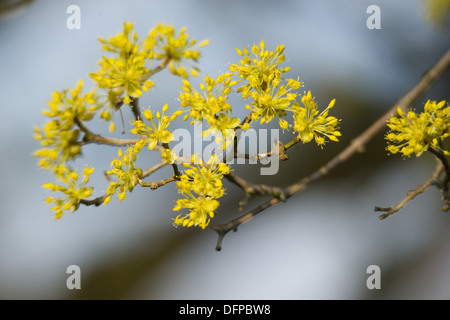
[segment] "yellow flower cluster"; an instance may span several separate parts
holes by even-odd
[[[208,129],[203,132],[203,136],[207,136],[211,133],[217,132],[221,132],[223,136],[227,136],[228,131],[239,127],[240,119],[232,116],[231,106],[227,102],[232,87],[238,83],[231,80],[232,73],[226,73],[221,75],[216,79],[206,76],[200,84],[201,93],[194,89],[188,81],[183,80],[182,92],[179,97],[182,108],[189,108],[189,112],[184,119],[192,118],[191,124],[200,123],[205,119],[210,125]]]
[[[309,91],[302,96],[297,91],[302,85],[302,81],[287,78],[283,75],[291,69],[279,65],[285,61],[284,50],[284,45],[278,45],[274,51],[266,50],[265,44],[262,40],[259,45],[253,45],[251,52],[246,48],[236,49],[238,54],[242,57],[239,64],[232,64],[229,68],[230,72],[222,74],[216,79],[206,76],[200,84],[201,93],[194,89],[189,81],[183,80],[182,92],[179,97],[182,108],[189,108],[189,113],[185,116],[184,120],[191,118],[191,124],[206,120],[210,126],[203,132],[203,136],[216,132],[221,132],[228,142],[232,140],[235,129],[240,128],[246,130],[250,127],[250,122],[260,120],[261,123],[268,123],[276,117],[282,130],[292,128],[298,133],[297,140],[306,143],[314,140],[319,146],[323,146],[327,139],[336,142],[341,135],[338,129],[339,119],[328,115],[329,111],[335,104],[335,99],[331,101],[328,107],[320,114],[317,105]],[[250,105],[245,106],[252,112],[244,121],[232,115],[232,109],[228,102],[228,98],[234,86],[240,84],[236,91],[245,99],[251,99]],[[288,121],[284,118],[290,111],[293,115],[293,125],[289,125]],[[296,100],[300,95],[303,108]],[[232,80],[234,76],[238,76],[239,80]]]
[[[36,151],[33,155],[40,158],[39,165],[41,168],[51,170],[59,177],[65,172],[66,162],[73,159],[81,153],[81,148],[78,139],[80,132],[76,126],[76,120],[86,121],[91,119],[94,115],[94,111],[98,108],[97,101],[97,97],[94,91],[83,94],[83,81],[80,81],[75,89],[69,90],[55,91],[49,105],[49,109],[42,112],[51,119],[41,129],[37,127],[34,128],[34,138],[39,141],[43,148]]]
[[[150,31],[143,43],[138,43],[138,36],[136,32],[132,33],[133,23],[123,23],[123,32],[107,41],[99,37],[103,50],[114,53],[114,57],[105,57],[99,62],[101,69],[96,73],[90,73],[91,78],[96,81],[98,87],[107,90],[107,103],[105,108],[101,113],[101,118],[111,122],[115,110],[121,103],[130,104],[132,99],[142,97],[142,91],[146,91],[154,86],[153,81],[147,79],[158,69],[151,70],[147,68],[146,63],[155,60],[163,60],[163,66],[168,65],[170,72],[184,78],[188,77],[187,71],[190,67],[186,61],[192,60],[196,62],[200,55],[198,48],[206,45],[209,41],[204,41],[197,46],[195,40],[189,40],[184,27],[180,31],[179,37],[175,37],[175,30],[172,26],[158,25]],[[114,126],[112,122],[109,130],[114,131]],[[196,71],[192,70],[191,74],[196,75]],[[198,71],[197,67],[191,67]]]
[[[123,201],[126,197],[126,191],[132,192],[139,180],[138,180],[142,175],[142,168],[135,168],[136,156],[133,147],[129,147],[124,154],[120,148],[118,152],[119,159],[114,159],[111,163],[112,169],[106,172],[109,175],[115,175],[119,181],[112,181],[109,185],[107,189],[107,193],[104,202],[105,206],[109,202],[116,191],[118,190],[118,200]]]
[[[134,128],[130,131],[136,135],[140,135],[142,139],[134,145],[136,154],[140,152],[143,146],[147,145],[149,150],[154,149],[158,142],[166,144],[173,140],[173,134],[167,129],[171,121],[175,120],[183,111],[177,111],[170,115],[165,114],[168,109],[168,105],[166,104],[162,107],[162,112],[156,112],[156,118],[158,121],[157,125],[153,122],[154,116],[153,112],[149,109],[145,109],[143,113],[145,119],[151,123],[151,127],[147,125],[141,120],[132,121]]]
[[[174,220],[174,226],[180,225],[189,227],[192,226],[200,226],[203,230],[209,223],[211,218],[213,218],[220,203],[216,199],[222,197],[224,193],[224,189],[221,180],[223,176],[229,173],[229,167],[223,163],[218,163],[218,158],[214,155],[206,164],[201,160],[193,155],[192,164],[182,163],[187,169],[181,177],[177,184],[179,191],[185,198],[177,200],[177,204],[172,210],[178,211],[184,208],[188,209],[190,213],[184,214],[179,214]]]
[[[110,122],[110,132],[114,131],[113,113],[124,104],[131,104],[146,91],[155,85],[149,78],[154,74],[167,67],[172,74],[187,78],[189,73],[196,76],[199,69],[194,65],[200,56],[200,48],[208,44],[208,40],[197,44],[196,40],[190,40],[185,28],[180,29],[177,36],[175,29],[171,26],[159,24],[149,32],[147,37],[140,41],[132,23],[123,23],[123,31],[107,39],[99,38],[103,50],[111,55],[99,61],[99,71],[90,74],[97,88],[83,95],[83,80],[74,89],[54,92],[48,108],[42,113],[50,119],[42,128],[34,127],[34,138],[39,141],[42,147],[33,154],[40,158],[39,166],[44,169],[53,171],[59,181],[64,182],[68,186],[61,186],[50,183],[44,185],[48,190],[63,192],[66,196],[62,198],[47,197],[47,202],[55,204],[54,208],[58,219],[67,209],[77,210],[81,199],[91,196],[93,189],[85,186],[93,169],[84,169],[84,178],[80,185],[76,186],[78,175],[70,166],[70,162],[82,153],[82,146],[86,143],[100,143],[115,144],[115,139],[101,136],[89,130],[86,124],[98,113],[100,118]],[[117,177],[117,181],[110,182],[104,202],[108,203],[117,191],[119,200],[125,199],[126,190],[131,191],[139,181],[143,171],[135,166],[136,155],[145,144],[152,150],[159,141],[165,149],[161,155],[164,161],[173,164],[177,157],[176,153],[167,146],[173,139],[173,135],[167,128],[172,120],[182,113],[181,109],[167,116],[167,104],[161,112],[143,111],[143,119],[134,122],[132,132],[140,136],[140,140],[125,151],[119,150],[119,159],[114,159],[111,164],[112,169],[106,174]],[[139,114],[138,108],[132,105],[136,118]],[[149,127],[141,121],[146,119],[152,123]],[[97,89],[103,89],[103,94],[97,93]],[[158,121],[156,124],[152,121],[155,116]],[[160,64],[151,66],[156,60]]]
[[[406,115],[399,107],[397,110],[399,116],[394,116],[389,119],[387,125],[390,129],[386,136],[387,140],[392,143],[388,145],[387,149],[390,153],[395,154],[399,152],[408,157],[414,153],[418,157],[431,146],[442,151],[446,156],[450,155],[450,152],[441,149],[441,145],[442,140],[450,136],[450,105],[445,107],[446,101],[437,102],[428,100],[424,107],[424,112],[418,114],[410,109]]]
[[[177,159],[178,158],[175,151],[171,150],[172,149],[166,148],[161,154],[162,159],[166,162],[170,164],[173,164]]]
[[[338,141],[338,137],[342,134],[337,130],[337,126],[340,120],[332,116],[328,116],[329,109],[333,107],[335,103],[335,99],[332,100],[326,109],[319,114],[319,111],[317,105],[312,96],[310,90],[308,93],[302,96],[301,101],[304,106],[303,108],[299,103],[295,102],[293,103],[292,107],[294,122],[294,129],[298,134],[298,138],[302,140],[305,143],[309,142],[314,138],[316,143],[320,146],[324,145],[327,138],[332,141]]]
[[[147,79],[147,74],[149,70],[144,64],[153,57],[151,51],[147,50],[137,43],[138,37],[136,32],[130,37],[133,27],[133,23],[123,23],[123,32],[114,37],[112,37],[107,41],[101,38],[98,40],[103,44],[101,49],[117,54],[113,57],[105,57],[99,62],[100,70],[96,73],[91,73],[90,76],[96,82],[98,87],[107,90],[108,104],[101,114],[101,118],[110,121],[117,105],[121,101],[123,93],[125,92],[124,103],[129,104],[132,98],[139,98],[142,94],[142,90],[146,91],[154,85],[152,81]],[[110,126],[112,132],[115,126]]]
[[[152,49],[154,53],[155,59],[161,59],[169,61],[169,71],[175,75],[180,76],[183,78],[188,78],[188,70],[193,76],[197,76],[199,69],[191,64],[187,63],[190,59],[196,63],[201,54],[199,49],[207,45],[209,41],[205,40],[198,44],[195,39],[189,41],[185,26],[180,30],[178,36],[175,35],[175,29],[171,26],[158,25],[150,32],[148,38],[153,40],[153,44]]]
[[[91,196],[93,189],[92,187],[85,187],[89,180],[89,176],[94,172],[94,168],[86,167],[83,171],[83,178],[79,185],[76,184],[79,178],[77,173],[74,171],[67,171],[61,176],[61,180],[69,186],[67,187],[51,183],[44,184],[43,187],[54,192],[62,192],[65,196],[60,198],[56,198],[49,196],[45,201],[50,204],[54,202],[54,206],[51,209],[55,211],[55,219],[59,219],[66,211],[70,210],[74,211],[77,210],[81,200]]]
[[[280,45],[273,51],[266,50],[264,41],[261,41],[260,46],[254,45],[251,50],[252,54],[244,47],[243,50],[236,49],[239,55],[243,58],[240,62],[240,65],[234,63],[230,67],[230,71],[237,75],[247,83],[238,88],[237,92],[241,93],[243,98],[251,97],[253,101],[247,108],[253,110],[252,120],[255,121],[261,118],[261,123],[267,123],[276,117],[280,119],[286,115],[286,110],[299,94],[292,91],[299,88],[303,85],[300,81],[292,79],[285,79],[281,76],[290,70],[288,67],[282,68],[278,66],[285,61],[284,50],[284,45]],[[280,127],[286,127],[287,123],[284,121],[280,121]]]
[[[274,51],[267,50],[263,41],[249,49],[236,50],[241,58],[238,64],[231,64],[228,71],[216,77],[205,76],[199,86],[199,90],[195,89],[187,79],[189,75],[197,76],[198,69],[194,64],[200,56],[200,48],[207,45],[208,41],[198,42],[190,40],[185,27],[177,33],[172,26],[158,25],[149,32],[146,38],[140,41],[132,23],[124,23],[122,32],[108,39],[99,38],[103,50],[112,55],[99,61],[99,71],[90,74],[96,85],[96,90],[83,94],[83,81],[79,82],[75,89],[54,93],[48,109],[44,113],[51,120],[42,128],[35,128],[35,138],[40,141],[43,148],[34,153],[40,158],[39,164],[42,168],[51,170],[66,186],[48,183],[43,187],[55,192],[61,192],[65,195],[59,198],[47,197],[47,203],[54,203],[53,209],[58,219],[68,210],[76,210],[80,203],[91,204],[102,200],[106,205],[116,193],[120,202],[126,198],[126,192],[132,192],[136,185],[148,186],[163,185],[175,180],[182,198],[177,200],[173,211],[188,210],[179,214],[174,220],[174,225],[206,227],[214,216],[219,205],[218,199],[224,195],[223,176],[229,174],[230,168],[224,163],[220,163],[217,155],[212,156],[206,163],[193,155],[191,164],[183,163],[185,170],[180,173],[176,163],[177,153],[168,146],[175,139],[168,125],[183,113],[185,121],[190,120],[192,124],[208,123],[207,128],[201,133],[204,137],[214,133],[221,133],[215,140],[219,146],[223,136],[227,143],[233,142],[237,129],[248,130],[253,122],[268,123],[276,118],[282,130],[293,129],[298,135],[293,141],[311,142],[313,138],[320,147],[328,140],[337,141],[340,134],[337,130],[339,120],[327,114],[336,102],[333,100],[321,114],[310,92],[301,95],[298,91],[303,82],[285,77],[290,68],[280,66],[285,60],[284,45],[278,45]],[[118,158],[112,160],[110,170],[106,172],[110,181],[104,196],[88,202],[82,200],[92,195],[93,189],[86,186],[94,168],[84,168],[83,177],[79,182],[78,174],[67,164],[81,154],[81,147],[86,143],[103,143],[123,146],[123,141],[101,136],[89,130],[85,123],[99,113],[100,118],[110,122],[110,132],[114,131],[113,113],[124,105],[131,105],[135,118],[132,124],[131,132],[139,137],[138,141],[130,144],[125,151],[119,149]],[[182,78],[182,90],[179,96],[181,109],[170,114],[166,103],[160,111],[145,109],[141,115],[136,101],[155,84],[148,78],[166,67],[173,74]],[[137,155],[145,145],[150,150],[157,148],[164,162],[171,164],[175,173],[169,178],[153,184],[142,182],[144,171],[136,166]],[[250,111],[244,120],[233,116],[233,110],[229,102],[229,96],[234,91],[250,102],[245,107]],[[292,114],[292,126],[286,119],[288,112]],[[103,89],[103,96],[97,93],[97,89]],[[150,67],[157,60],[159,65]],[[303,106],[296,102],[299,97]]]

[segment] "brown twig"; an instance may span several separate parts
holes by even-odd
[[[114,146],[120,146],[133,145],[141,139],[118,139],[110,137],[104,137],[100,135],[96,134],[89,130],[83,122],[75,116],[75,122],[80,129],[84,132],[84,136],[79,145],[85,145],[91,143],[102,144]]]
[[[153,182],[147,182],[143,181],[140,179],[138,179],[139,184],[144,187],[149,187],[153,190],[154,190],[171,182],[174,181],[178,180],[178,178],[174,175],[176,174],[172,174],[171,177],[157,181]]]
[[[156,171],[163,167],[167,165],[168,163],[164,161],[161,161],[161,162],[143,171],[141,178],[142,179],[147,177]]]
[[[142,119],[142,118],[139,105],[139,98],[133,98],[131,101],[130,106],[136,121]]]
[[[443,163],[439,161],[436,166],[436,168],[432,175],[428,178],[426,182],[418,186],[414,189],[407,192],[407,196],[401,201],[395,205],[387,208],[375,207],[373,211],[380,212],[387,212],[379,216],[379,219],[382,220],[395,213],[402,209],[408,202],[412,200],[418,195],[422,193],[430,186],[437,182],[440,175],[444,169]]]
[[[384,128],[386,122],[396,111],[399,106],[403,111],[424,93],[429,87],[450,65],[450,50],[448,50],[440,60],[431,68],[425,73],[417,84],[394,104],[391,109],[383,115],[351,142],[349,146],[342,151],[321,168],[299,181],[285,188],[284,192],[286,199],[306,189],[312,183],[318,180],[324,176],[354,155],[358,150],[362,150],[365,145],[380,131]],[[225,224],[210,227],[217,232],[219,237],[216,250],[220,250],[223,237],[231,230],[236,230],[239,225],[248,221],[256,215],[263,211],[280,202],[280,198],[273,198],[243,215]]]
[[[450,166],[448,160],[442,151],[434,147],[431,147],[427,150],[430,152],[442,163],[445,174],[445,176],[442,182],[442,187],[444,194],[448,192],[449,191],[450,175]]]
[[[166,67],[170,59],[171,58],[165,58],[158,66],[153,69],[149,70],[146,74],[142,75],[141,77],[137,79],[139,82],[143,82],[147,80],[148,78],[162,70]]]
[[[106,194],[91,200],[86,199],[82,199],[81,198],[80,203],[85,205],[88,206],[93,205],[98,206],[104,203],[104,201],[107,195]]]
[[[280,141],[278,141],[278,151],[276,148],[275,143],[272,150],[266,153],[262,153],[254,155],[247,154],[245,153],[241,153],[237,151],[237,148],[235,148],[234,157],[236,159],[246,159],[256,161],[261,161],[261,159],[264,159],[272,156],[273,155],[277,154],[280,161],[283,161],[288,160],[288,155],[285,151],[285,145]]]
[[[282,201],[286,201],[286,196],[283,189],[279,187],[275,187],[262,184],[252,184],[237,175],[233,173],[226,174],[224,177],[229,181],[241,188],[245,193],[245,198],[238,203],[238,208],[240,212],[250,199],[250,198],[256,195],[270,195],[274,198],[278,198]]]
[[[173,169],[175,177],[178,178],[180,177],[180,173],[178,167],[176,163],[172,163],[171,165]],[[170,150],[168,143],[162,143],[162,150],[165,151],[163,150],[168,149]]]

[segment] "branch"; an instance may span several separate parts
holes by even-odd
[[[394,104],[390,110],[383,115],[351,142],[349,146],[342,151],[326,164],[310,175],[284,189],[284,192],[286,200],[292,196],[306,189],[312,183],[320,179],[342,163],[346,161],[358,151],[362,149],[377,133],[383,129],[388,120],[396,110],[398,105],[403,111],[422,95],[429,87],[450,65],[450,50],[448,50],[440,60],[431,68],[426,72],[417,84]],[[277,198],[273,198],[238,218],[222,225],[217,225],[210,227],[218,233],[219,237],[216,250],[220,250],[223,237],[231,230],[236,230],[239,225],[248,221],[256,215],[281,201]]]
[[[442,188],[445,195],[449,190],[450,176],[450,166],[448,160],[442,151],[433,147],[431,147],[427,150],[429,151],[442,163],[445,173],[445,177],[442,183]]]
[[[106,199],[106,194],[92,200],[82,199],[81,198],[80,203],[85,205],[88,206],[92,205],[99,206],[104,203],[105,197]]]
[[[142,119],[142,118],[139,106],[139,98],[133,98],[131,101],[130,106],[132,110],[134,116],[136,120],[136,121]]]
[[[85,134],[82,141],[81,140],[80,145],[83,145],[91,143],[102,144],[116,146],[121,146],[130,145],[134,144],[141,139],[119,139],[108,137],[104,137],[100,135],[96,134],[89,130],[83,122],[75,116],[75,122],[77,125]]]
[[[283,161],[288,160],[288,156],[285,152],[286,149],[284,144],[280,141],[278,141],[278,150],[274,149],[276,148],[275,143],[272,150],[266,153],[262,153],[254,155],[250,155],[245,153],[241,153],[237,151],[237,145],[235,144],[234,158],[236,159],[241,158],[246,159],[250,159],[256,161],[261,161],[261,159],[264,159],[272,156],[273,155],[277,154],[280,161]]]
[[[245,198],[238,203],[238,208],[240,212],[248,202],[252,196],[259,195],[270,195],[274,198],[278,198],[282,201],[286,201],[286,196],[283,189],[278,187],[269,186],[264,184],[253,184],[248,182],[234,173],[230,173],[224,176],[228,181],[229,181],[236,185],[240,188],[245,192]]]
[[[181,174],[180,173],[178,167],[176,163],[172,163],[171,165],[173,169],[175,177],[178,178],[179,178]],[[165,149],[169,149],[170,151],[170,148],[168,144],[169,143],[162,143],[162,150],[164,151]]]
[[[106,137],[96,134],[92,132],[85,126],[83,122],[76,117],[75,121],[78,126],[85,134],[82,141],[81,140],[80,145],[84,145],[92,143],[108,145],[115,146],[127,146],[135,144],[142,139],[142,135],[139,139],[119,139],[110,137]],[[155,150],[161,153],[165,150],[161,145],[156,145],[153,150]]]
[[[436,148],[432,147],[431,147],[427,150],[430,151],[438,159],[443,166],[443,169],[445,173],[444,179],[438,184],[442,192],[442,200],[445,204],[442,210],[447,212],[450,208],[450,166],[448,160],[442,151]]]
[[[216,246],[216,250],[219,251],[221,250],[222,244],[223,239],[228,232],[232,230],[236,232],[239,225],[248,221],[259,213],[280,202],[279,198],[272,198],[272,199],[262,204],[256,208],[241,216],[222,225],[215,225],[210,228],[217,232],[219,236],[218,241]]]
[[[160,162],[160,163],[148,168],[149,169],[144,170],[141,177],[142,179],[149,176],[150,175],[161,168],[168,164],[167,162],[163,161]]]
[[[165,58],[158,66],[153,69],[149,70],[146,74],[142,75],[141,77],[137,79],[139,82],[143,82],[147,80],[148,78],[157,73],[166,67],[170,59],[169,58]]]
[[[418,186],[414,189],[407,192],[407,196],[401,201],[394,206],[386,208],[376,207],[375,206],[374,211],[379,212],[387,212],[379,216],[379,219],[382,220],[402,209],[407,203],[413,199],[418,195],[422,193],[430,186],[438,182],[438,179],[444,168],[443,164],[439,161],[435,170],[432,175],[428,178],[426,182]]]
[[[141,139],[120,139],[108,137],[104,137],[100,135],[96,134],[91,134],[89,135],[85,135],[81,144],[82,145],[93,143],[114,146],[125,146],[132,145],[138,142]]]
[[[138,179],[139,184],[143,187],[149,187],[153,190],[154,190],[171,182],[174,181],[178,180],[178,178],[174,175],[176,174],[172,174],[172,176],[166,179],[163,179],[159,181],[151,182],[145,182],[140,179]]]

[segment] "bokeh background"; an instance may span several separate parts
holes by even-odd
[[[222,251],[215,252],[217,234],[211,230],[172,228],[172,208],[178,193],[172,184],[153,192],[139,187],[121,204],[115,199],[107,206],[85,207],[56,221],[44,200],[49,194],[40,185],[53,180],[48,172],[40,171],[32,154],[40,145],[32,139],[33,125],[42,126],[46,120],[40,113],[47,105],[53,91],[73,87],[83,78],[86,90],[93,86],[88,74],[95,71],[102,54],[96,37],[110,37],[121,31],[123,21],[133,22],[142,39],[159,21],[179,27],[186,26],[191,38],[212,40],[204,50],[199,66],[204,74],[217,75],[238,59],[235,49],[264,41],[269,49],[285,43],[289,77],[300,77],[322,107],[336,97],[335,115],[342,119],[342,142],[328,144],[323,150],[313,145],[296,145],[276,176],[260,176],[258,166],[235,166],[234,170],[252,181],[284,186],[312,172],[345,147],[355,136],[387,110],[420,79],[421,75],[443,55],[450,45],[449,27],[436,27],[426,19],[426,5],[420,0],[256,1],[208,1],[204,0],[128,1],[35,1],[0,1],[0,151],[0,298],[7,299],[450,299],[450,215],[441,212],[440,192],[432,187],[393,216],[380,222],[373,206],[390,206],[402,199],[408,190],[423,182],[435,167],[431,155],[403,160],[400,156],[387,157],[382,132],[364,150],[322,180],[287,202],[271,208],[225,237]],[[150,105],[159,108],[166,103],[175,111],[181,81],[164,71],[155,76],[156,87],[143,97],[142,106]],[[101,175],[118,150],[105,146],[88,146],[77,163],[95,165],[95,195],[103,194],[107,185]],[[243,195],[235,186],[227,184],[227,194],[213,223],[225,222],[239,215],[235,207]],[[427,99],[449,101],[449,71],[412,106],[420,110]],[[67,7],[75,3],[81,8],[81,30],[70,30],[66,27]],[[368,30],[366,8],[373,3],[381,8],[381,30]],[[68,290],[66,268],[74,264],[81,268],[81,290]],[[367,290],[367,268],[377,264],[381,270],[381,290]],[[244,116],[243,102],[238,97],[232,102],[237,115]],[[257,198],[247,206],[251,209],[265,199]],[[106,126],[99,122],[98,132],[105,132]],[[125,121],[131,115],[124,111]]]

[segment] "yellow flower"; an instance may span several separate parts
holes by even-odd
[[[51,119],[42,128],[34,127],[34,138],[39,141],[43,148],[35,152],[34,156],[40,157],[39,166],[44,169],[53,169],[56,174],[59,170],[58,166],[65,166],[66,162],[73,159],[78,156],[81,152],[80,142],[78,140],[80,132],[77,128],[76,119],[83,121],[88,121],[93,117],[98,107],[97,102],[98,97],[94,91],[82,94],[83,88],[83,81],[79,81],[77,87],[71,90],[65,90],[61,92],[55,91],[49,105],[49,109],[42,112]]]
[[[103,59],[100,63],[101,69],[96,73],[91,73],[90,76],[96,81],[99,88],[104,88],[109,90],[109,100],[113,103],[115,103],[118,97],[125,91],[126,94],[124,102],[130,103],[130,97],[135,98],[142,96],[142,90],[146,91],[153,86],[153,82],[149,80],[148,81],[144,81],[146,73],[150,70],[145,67],[145,61],[144,57],[135,54],[131,54],[125,58],[109,58],[103,57]]]
[[[150,151],[155,147],[158,142],[167,143],[171,142],[173,139],[173,134],[167,129],[170,124],[182,111],[177,111],[170,115],[171,116],[165,114],[169,108],[167,104],[162,107],[162,113],[158,112],[156,113],[156,117],[158,121],[157,125],[153,122],[154,116],[151,110],[147,109],[143,112],[144,118],[150,122],[153,127],[147,126],[142,120],[132,121],[134,128],[130,131],[134,134],[144,136],[143,140],[139,145],[140,147],[137,152],[140,152],[140,148],[147,144]]]
[[[125,94],[123,101],[126,104],[131,104],[131,98],[137,98],[142,96],[142,91],[146,91],[155,85],[151,80],[147,80],[149,70],[145,65],[147,61],[153,58],[153,54],[137,43],[138,36],[135,31],[131,37],[131,32],[133,28],[133,23],[123,23],[123,32],[114,37],[112,37],[107,41],[101,38],[98,40],[103,44],[102,49],[106,51],[115,53],[115,57],[105,57],[99,62],[100,70],[95,73],[91,73],[90,77],[97,83],[98,87],[106,90],[108,103],[101,114],[101,118],[110,122],[115,109],[123,94]],[[110,129],[114,129],[113,125]]]
[[[111,163],[112,169],[106,172],[109,175],[115,175],[118,180],[111,182],[107,189],[107,193],[104,202],[105,205],[110,201],[113,194],[118,190],[118,200],[123,201],[126,197],[126,191],[132,192],[139,180],[138,180],[142,175],[142,168],[135,168],[136,155],[133,147],[129,147],[124,154],[120,148],[118,152],[119,159],[114,159]]]
[[[147,40],[147,46],[152,48],[155,59],[167,60],[169,64],[169,71],[173,74],[184,78],[188,78],[188,70],[193,76],[197,76],[198,68],[186,62],[190,60],[196,62],[201,55],[199,49],[200,48],[207,45],[209,41],[205,40],[197,45],[196,40],[189,40],[185,27],[180,30],[178,36],[176,36],[174,27],[160,24],[150,31]]]
[[[172,164],[177,160],[177,156],[175,151],[169,149],[165,149],[162,153],[161,155],[163,160],[166,162],[170,164]]]
[[[177,184],[179,191],[185,198],[177,200],[177,204],[173,210],[178,211],[185,208],[190,212],[184,215],[179,214],[174,221],[174,225],[191,226],[199,226],[204,229],[209,223],[210,219],[214,216],[219,203],[216,199],[222,197],[224,193],[224,189],[221,180],[223,176],[229,173],[230,169],[225,163],[218,163],[218,156],[213,156],[206,164],[200,159],[193,155],[192,164],[183,163],[186,169]]]
[[[392,143],[388,145],[387,150],[393,154],[400,152],[405,156],[409,156],[414,153],[418,157],[431,146],[444,152],[445,155],[450,155],[449,151],[441,150],[440,141],[450,136],[450,106],[444,107],[446,101],[437,102],[428,100],[424,107],[424,112],[417,114],[413,111],[408,111],[406,116],[400,108],[397,108],[398,116],[394,116],[389,119],[387,125],[390,129],[385,138]]]
[[[200,123],[204,120],[208,121],[209,127],[203,131],[202,135],[207,136],[212,133],[220,132],[222,136],[227,137],[227,141],[230,142],[230,135],[234,133],[234,129],[239,127],[240,119],[232,116],[231,106],[227,102],[232,87],[238,83],[231,80],[232,73],[224,73],[216,79],[206,76],[200,84],[201,93],[194,89],[188,81],[183,80],[183,91],[180,95],[181,106],[185,108],[189,108],[189,112],[183,119],[192,118],[191,124]],[[221,143],[218,138],[217,143]]]
[[[185,117],[185,121],[189,117],[193,118],[193,122],[202,122],[204,119],[211,123],[218,113],[231,110],[231,106],[227,103],[228,95],[231,91],[231,87],[236,84],[236,81],[232,81],[230,72],[221,75],[216,79],[206,76],[200,84],[201,93],[194,89],[188,81],[183,80],[182,92],[179,97],[182,108],[189,108],[189,114]]]
[[[238,88],[237,92],[241,94],[243,98],[250,98],[254,101],[247,108],[253,110],[252,119],[254,122],[261,117],[261,123],[267,123],[276,117],[280,118],[286,115],[286,110],[299,94],[292,92],[301,87],[302,83],[298,80],[290,79],[285,79],[281,76],[290,70],[288,67],[284,68],[278,66],[285,60],[284,51],[284,45],[279,45],[275,51],[271,51],[265,50],[265,42],[261,41],[260,46],[254,45],[251,51],[253,55],[244,47],[243,50],[236,49],[239,55],[243,58],[240,62],[240,65],[234,64],[230,66],[230,71],[240,77],[245,84]],[[281,120],[280,124],[284,125],[286,123]]]
[[[278,87],[283,73],[288,72],[291,68],[280,68],[279,64],[284,63],[285,57],[283,54],[285,48],[284,45],[279,45],[275,51],[271,51],[265,50],[265,45],[264,41],[261,41],[260,46],[254,45],[251,50],[253,55],[244,47],[243,50],[236,49],[237,53],[243,58],[240,62],[240,65],[236,64],[230,65],[230,71],[237,74],[243,79],[247,80],[247,84],[239,88],[238,92],[243,92],[242,94],[245,99],[248,95],[250,90],[253,89],[265,91],[269,85],[273,85],[274,87]]]
[[[313,138],[320,147],[325,144],[327,138],[332,141],[338,141],[338,137],[342,134],[337,130],[337,126],[340,120],[332,116],[328,116],[329,109],[333,107],[335,103],[335,99],[332,100],[326,109],[319,114],[319,111],[317,105],[312,96],[310,90],[308,93],[302,96],[301,101],[305,107],[301,107],[296,101],[292,107],[294,122],[293,126],[295,131],[298,132],[298,137],[304,143],[310,142]]]
[[[189,209],[189,213],[184,215],[180,214],[175,218],[173,223],[176,226],[180,225],[188,227],[194,226],[198,226],[204,229],[209,223],[211,218],[213,218],[216,210],[219,205],[218,201],[211,198],[203,197],[198,198],[190,194],[188,199],[181,199],[177,200],[177,204],[174,208],[174,211],[177,211],[183,208]]]
[[[77,185],[78,178],[78,173],[74,171],[67,171],[61,176],[61,180],[68,186],[61,186],[57,184],[49,183],[43,185],[43,187],[54,192],[61,192],[65,195],[63,197],[57,198],[51,196],[46,199],[46,202],[50,204],[54,202],[54,206],[51,209],[55,211],[55,219],[61,218],[64,213],[69,210],[74,211],[78,209],[81,200],[90,197],[94,189],[85,185],[89,182],[89,177],[95,169],[87,167],[83,170],[83,180]]]

